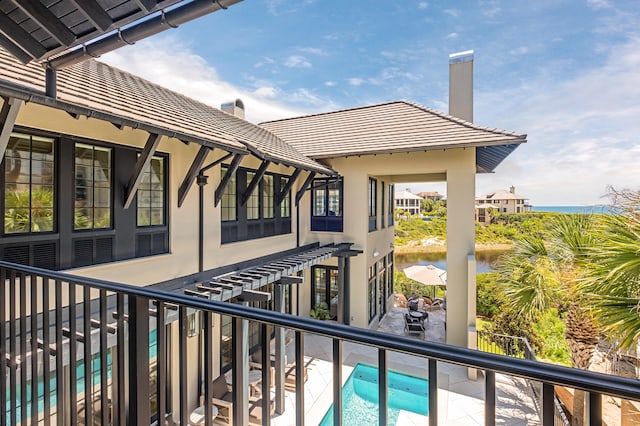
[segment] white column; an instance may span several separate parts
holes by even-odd
[[[447,284],[446,288],[447,306],[446,320],[447,324],[447,343],[469,348],[468,336],[469,326],[475,327],[475,298],[471,299],[475,292],[475,279],[471,280],[470,277],[475,277],[475,271],[468,270],[475,267],[475,262],[468,262],[468,256],[475,254],[475,214],[474,205],[475,183],[475,149],[460,149],[456,154],[456,158],[447,170]]]

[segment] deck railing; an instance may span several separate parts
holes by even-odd
[[[438,363],[443,362],[481,370],[485,377],[485,425],[495,425],[496,396],[495,373],[516,376],[541,383],[541,423],[552,426],[554,419],[553,385],[562,385],[588,392],[590,425],[601,425],[601,401],[603,395],[640,400],[640,387],[636,380],[519,359],[395,335],[391,339],[386,333],[321,321],[179,294],[74,276],[58,272],[0,262],[0,367],[6,378],[0,384],[0,412],[7,413],[0,423],[17,424],[89,424],[144,425],[155,419],[162,425],[169,413],[178,411],[180,424],[188,424],[188,396],[195,392],[206,401],[212,400],[213,371],[210,357],[214,346],[213,314],[232,316],[233,424],[241,426],[250,422],[247,372],[248,322],[260,322],[262,345],[266,347],[273,326],[294,330],[296,378],[304,376],[304,338],[311,333],[332,338],[333,368],[334,426],[342,424],[342,348],[344,341],[375,347],[378,353],[379,424],[387,424],[388,402],[386,382],[389,353],[398,352],[424,358],[428,368],[429,396],[429,425],[438,424]],[[201,311],[203,340],[204,379],[198,390],[188,386],[187,374],[189,321],[188,314]],[[295,380],[296,424],[304,425],[305,392],[303,380]],[[167,345],[177,345],[178,354],[172,363],[177,380],[168,393]],[[177,342],[165,333],[165,325],[176,316],[179,326]],[[269,369],[262,369],[262,395],[270,395]],[[263,398],[261,424],[270,424],[269,398]],[[211,425],[211,404],[204,404],[206,425]],[[171,409],[167,396],[178,393],[178,406]],[[268,351],[262,351],[262,365],[268,365]]]

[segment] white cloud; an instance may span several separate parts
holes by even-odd
[[[510,54],[516,56],[523,55],[529,52],[529,48],[526,46],[521,46],[519,47],[518,47],[509,51]]]
[[[354,86],[358,86],[362,85],[365,81],[364,79],[355,77],[356,78],[348,78],[347,81],[349,85]]]
[[[458,33],[454,32],[450,33],[444,38],[449,39],[456,39],[458,37]]]
[[[587,0],[587,5],[591,8],[596,10],[599,9],[608,8],[612,7],[609,1],[607,0]]]
[[[277,62],[273,59],[269,57],[264,57],[254,64],[254,68],[261,68],[268,65],[272,65],[276,63]]]
[[[424,1],[422,1],[418,3],[418,9],[423,10],[428,8],[428,3]]]
[[[297,49],[302,52],[312,54],[318,56],[329,56],[328,52],[320,48],[308,47],[305,47]]]
[[[285,66],[291,68],[309,68],[312,66],[310,62],[303,56],[297,55],[293,55],[288,57],[284,63]]]
[[[460,16],[461,12],[459,9],[446,9],[445,8],[444,13],[453,17],[457,17]]]
[[[640,163],[640,106],[640,75],[636,71],[640,66],[640,39],[632,39],[622,45],[610,45],[610,55],[602,66],[586,69],[569,79],[559,81],[552,71],[522,85],[497,93],[476,93],[476,120],[483,113],[482,121],[504,128],[528,133],[528,143],[521,146],[498,168],[496,174],[478,179],[478,188],[485,181],[489,190],[514,184],[522,194],[531,198],[532,204],[547,205],[595,204],[605,202],[601,197],[609,186],[640,189],[640,175],[637,171]]]
[[[327,81],[323,84],[327,87],[333,87],[337,85],[338,84],[334,81]]]
[[[100,60],[109,64],[217,108],[223,103],[238,98],[242,99],[246,107],[246,119],[255,123],[264,121],[297,116],[315,112],[337,109],[337,105],[317,95],[300,91],[289,93],[283,91],[269,82],[262,80],[252,80],[255,86],[254,90],[237,87],[221,80],[218,76],[215,69],[200,56],[194,53],[182,43],[180,39],[172,35],[148,39],[105,55]]]
[[[492,18],[496,17],[501,11],[501,9],[497,0],[488,0],[484,1],[480,1],[480,5],[483,15],[487,17]]]

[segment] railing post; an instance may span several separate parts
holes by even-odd
[[[491,426],[495,425],[495,405],[496,401],[495,388],[495,372],[491,370],[485,370],[485,426]]]
[[[429,409],[428,413],[429,421],[429,426],[438,426],[438,403],[437,398],[438,394],[437,375],[437,361],[433,359],[428,359],[428,382],[429,390],[428,394],[429,402]]]
[[[304,402],[304,367],[305,369],[304,360],[304,334],[299,331],[295,331],[295,351],[296,363],[295,367],[296,375],[295,383],[296,395],[296,426],[304,426],[304,411],[305,407]]]
[[[203,311],[202,314],[204,326],[204,374],[205,378],[204,389],[204,404],[205,426],[212,426],[212,396],[211,391],[213,380],[212,361],[211,357],[213,356],[213,335],[212,314],[208,311]],[[161,324],[165,324],[163,320]],[[160,313],[160,308],[157,312]]]
[[[262,377],[262,426],[268,426],[271,422],[271,404],[270,389],[271,385],[270,381],[271,371],[270,340],[271,335],[270,330],[270,326],[267,324],[261,324],[260,328],[262,352],[261,353]]]
[[[150,398],[149,385],[149,299],[131,295],[128,297],[129,315],[129,398],[128,423],[137,425],[148,424],[150,421],[150,409],[149,402]]]
[[[554,385],[547,383],[542,383],[542,425],[545,426],[554,424]]]
[[[379,349],[378,354],[378,389],[379,411],[379,419],[378,424],[381,426],[386,426],[388,423],[388,382],[387,377],[388,363],[386,351],[385,349]]]
[[[248,407],[249,403],[248,390],[248,365],[249,361],[248,352],[248,335],[249,321],[239,317],[233,317],[232,322],[233,359],[232,363],[233,386],[233,410],[234,426],[248,426],[249,412]]]
[[[602,401],[601,394],[594,392],[589,392],[588,395],[588,416],[589,414],[588,423],[591,426],[602,426]]]
[[[282,327],[275,327],[275,376],[274,380],[275,390],[275,411],[278,415],[284,413],[285,409],[285,329]],[[274,301],[276,306],[276,311],[280,312],[284,312],[284,306],[285,296],[283,286],[277,284],[274,286],[275,292],[275,297]],[[268,351],[269,345],[263,346],[263,352]]]
[[[342,341],[338,339],[333,339],[333,417],[333,426],[342,426]]]

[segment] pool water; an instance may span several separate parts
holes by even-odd
[[[378,368],[363,364],[357,364],[342,389],[343,395],[343,422],[344,426],[363,425],[378,425]],[[389,370],[387,375],[388,387],[388,425],[396,425],[400,410],[409,411],[421,415],[428,416],[428,381],[423,379]],[[331,406],[321,421],[320,426],[329,426],[333,424],[333,406]]]

